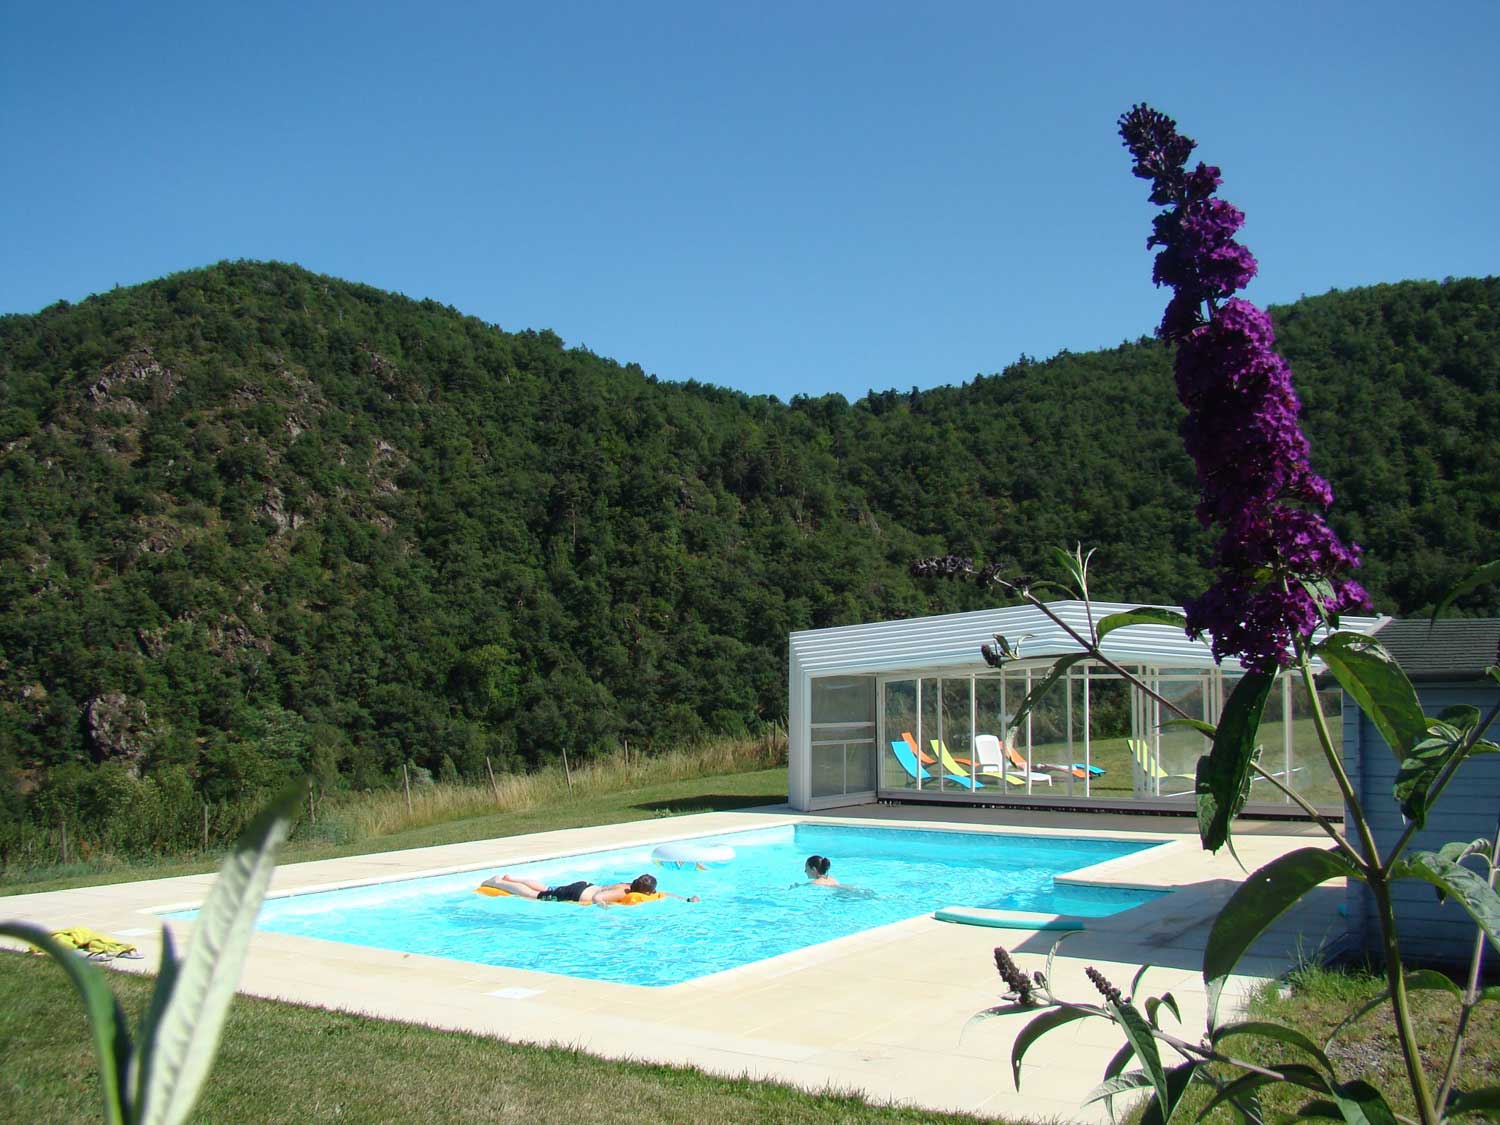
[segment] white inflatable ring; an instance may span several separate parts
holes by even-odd
[[[721,844],[700,844],[685,842],[659,845],[652,852],[652,860],[658,864],[670,864],[678,868],[691,867],[702,869],[711,865],[726,863],[736,858],[733,847]]]

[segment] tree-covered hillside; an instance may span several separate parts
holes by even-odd
[[[696,384],[672,385],[539,332],[508,333],[450,309],[274,264],[230,263],[0,321],[0,757],[11,814],[113,801],[109,787],[156,786],[162,801],[236,801],[304,767],[330,784],[385,785],[406,761],[438,774],[482,776],[486,757],[511,769],[630,742],[636,747],[752,727],[784,715],[786,634],[793,629],[977,607],[977,590],[910,579],[909,558],[954,551],[1041,570],[1046,548],[1078,540],[1098,548],[1097,595],[1175,603],[1205,585],[1191,465],[1180,447],[1168,354],[1152,341],[1022,363],[958,387],[778,402]],[[1334,520],[1368,550],[1364,577],[1383,612],[1417,611],[1470,563],[1500,554],[1500,279],[1390,285],[1304,300],[1276,314],[1304,401],[1315,464],[1337,491]]]

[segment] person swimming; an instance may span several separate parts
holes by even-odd
[[[807,857],[804,870],[809,883],[814,885],[835,887],[840,885],[838,880],[829,875],[832,860],[817,854]]]
[[[575,902],[580,904],[606,906],[624,902],[628,894],[655,894],[691,902],[700,902],[698,895],[686,897],[658,890],[655,875],[644,874],[629,882],[600,885],[581,880],[565,884],[549,886],[537,880],[505,874],[490,877],[482,885],[496,888],[514,896],[542,901]]]
[[[875,891],[865,888],[845,885],[829,874],[831,867],[831,859],[820,855],[812,855],[807,858],[804,865],[806,882],[792,884],[790,889],[807,886],[818,886],[827,887],[844,896],[867,898],[876,896]]]

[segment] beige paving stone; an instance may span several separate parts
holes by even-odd
[[[1020,1094],[1012,1087],[1009,1058],[1014,1036],[1036,1013],[1018,1012],[971,1024],[971,1015],[1002,1000],[991,950],[1003,945],[1028,974],[1043,967],[1055,933],[945,924],[923,916],[668,988],[640,988],[267,933],[255,936],[240,987],[246,993],[531,1042],[573,1046],[610,1057],[699,1065],[712,1073],[770,1078],[814,1089],[858,1090],[875,1099],[929,1108],[1087,1122],[1107,1120],[1102,1106],[1078,1107],[1121,1041],[1117,1030],[1101,1020],[1078,1021],[1043,1037],[1028,1053]],[[1060,947],[1053,965],[1053,986],[1071,1000],[1097,997],[1083,970],[1094,964],[1125,989],[1139,964],[1152,963],[1142,992],[1173,991],[1188,1029],[1203,1027],[1206,999],[1200,973],[1204,946],[1215,915],[1244,875],[1227,855],[1209,856],[1198,848],[1191,820],[1025,811],[873,806],[808,817],[783,806],[555,832],[280,867],[271,884],[275,894],[461,871],[489,874],[526,861],[795,822],[944,826],[990,832],[1124,837],[1167,843],[1081,872],[1085,880],[1179,888],[1166,899],[1090,924]],[[213,876],[201,875],[0,899],[0,915],[57,927],[82,924],[108,932],[132,930],[146,960],[119,964],[124,971],[153,972],[162,945],[160,909],[200,904],[212,886]],[[1332,886],[1316,901],[1287,914],[1251,951],[1225,989],[1226,1011],[1267,977],[1284,973],[1298,954],[1338,932],[1341,889]],[[1295,848],[1321,844],[1299,825],[1252,824],[1241,829],[1237,847],[1250,868]],[[166,922],[180,949],[191,938],[191,923]]]

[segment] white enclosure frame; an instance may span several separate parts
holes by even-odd
[[[1191,800],[1190,761],[1183,757],[1198,736],[1178,728],[1164,735],[1177,752],[1165,756],[1159,705],[1133,687],[1130,691],[1131,737],[1146,743],[1146,764],[1130,766],[1133,782],[1128,792],[1118,793],[1123,776],[1110,779],[1117,796],[1100,796],[1093,779],[1089,730],[1091,694],[1100,680],[1118,679],[1092,660],[1076,663],[1046,702],[1061,709],[1066,740],[1047,747],[1048,758],[1033,758],[1032,715],[1018,732],[1007,729],[1021,696],[1058,657],[1083,651],[1067,628],[1086,636],[1100,618],[1139,606],[1062,600],[1046,607],[1069,628],[1061,627],[1036,607],[1024,606],[791,633],[789,640],[789,803],[802,812],[890,799],[992,804],[1028,804],[1181,811]],[[1134,625],[1110,632],[1102,647],[1108,658],[1152,683],[1189,690],[1212,722],[1242,670],[1235,660],[1216,665],[1207,639],[1193,640],[1173,626]],[[931,740],[955,741],[965,750],[979,729],[979,684],[999,679],[999,714],[985,719],[1026,756],[1026,766],[1006,780],[977,772],[951,773],[935,760],[917,766],[924,776],[913,776],[889,744],[903,733],[886,725],[889,685],[914,680],[915,722],[920,731],[919,755],[938,751]],[[1262,728],[1272,738],[1280,722],[1281,746],[1267,743],[1262,760],[1290,778],[1296,771],[1292,755],[1293,693],[1282,678]],[[931,682],[969,682],[968,723],[948,738],[941,698],[934,712],[922,695]],[[1022,657],[998,672],[983,661],[979,648],[998,634],[1005,636]],[[1293,815],[1299,810],[1270,785],[1255,789],[1249,810]],[[1343,618],[1342,628],[1373,633],[1383,618]],[[863,692],[873,697],[867,709],[849,708],[842,700],[858,700]],[[953,750],[953,759],[966,763],[969,755]],[[937,733],[923,719],[932,712]],[[894,773],[900,784],[882,782]],[[834,713],[814,715],[815,706]],[[1033,775],[1050,771],[1047,782]]]

